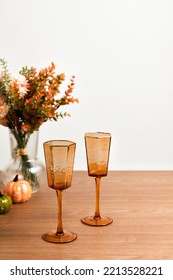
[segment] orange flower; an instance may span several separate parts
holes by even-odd
[[[68,102],[70,103],[74,103],[75,102],[79,103],[79,100],[72,97],[70,98],[68,98]]]
[[[22,129],[26,132],[28,132],[30,128],[31,127],[27,124],[23,124],[25,125],[22,125]]]
[[[26,105],[32,104],[32,98],[28,98],[30,99],[26,99],[25,102]]]
[[[49,112],[48,116],[49,118],[53,118],[55,116],[55,112],[53,110]]]

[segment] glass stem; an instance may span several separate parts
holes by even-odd
[[[63,230],[62,219],[62,191],[60,190],[56,190],[58,203],[58,223],[57,230],[56,234],[58,235],[59,234],[63,234]]]
[[[100,219],[101,218],[100,213],[100,208],[99,204],[101,203],[99,203],[100,197],[100,182],[101,178],[100,177],[96,177],[95,179],[96,187],[96,203],[95,214],[94,218],[96,219]]]

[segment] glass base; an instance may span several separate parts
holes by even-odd
[[[113,219],[109,217],[104,217],[96,218],[93,216],[88,216],[81,219],[81,221],[85,224],[92,226],[105,226],[111,224],[113,221]]]
[[[48,242],[55,243],[67,243],[72,241],[76,239],[77,238],[77,234],[72,232],[68,232],[64,231],[63,234],[57,234],[54,232],[49,232],[42,235],[42,239]]]

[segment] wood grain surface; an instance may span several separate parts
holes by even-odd
[[[173,260],[173,172],[169,171],[135,171],[131,172],[123,171],[110,171],[107,177],[102,178],[101,183],[101,192],[100,201],[101,215],[107,215],[113,218],[113,223],[104,227],[93,227],[82,224],[80,220],[84,216],[94,214],[95,208],[95,183],[94,178],[88,177],[87,172],[83,171],[75,171],[73,175],[73,182],[72,187],[63,192],[63,225],[64,229],[76,232],[78,236],[76,240],[70,243],[62,244],[54,244],[43,241],[41,237],[43,233],[56,228],[57,224],[57,200],[55,191],[47,187],[47,181],[40,189],[37,193],[33,194],[31,199],[27,202],[20,204],[14,204],[10,212],[4,215],[0,215],[0,260],[14,259],[23,260],[27,259],[32,260],[60,259],[65,260],[99,260],[103,259],[108,260],[137,259],[153,260],[158,259]]]

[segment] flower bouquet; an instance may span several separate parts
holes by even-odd
[[[28,141],[33,133],[39,130],[39,127],[48,120],[53,120],[57,121],[60,117],[64,117],[70,114],[59,112],[59,108],[64,105],[67,105],[71,103],[78,102],[78,99],[73,98],[71,94],[74,88],[74,76],[71,77],[70,82],[67,86],[67,89],[61,94],[60,87],[65,78],[65,74],[56,74],[54,62],[48,67],[38,70],[33,67],[22,67],[20,71],[15,75],[11,75],[8,69],[6,61],[4,59],[0,59],[0,65],[2,69],[0,76],[0,124],[8,127],[16,142],[16,153],[13,158],[20,158],[21,171],[24,179],[28,180],[32,186],[37,182],[37,176],[31,172],[32,167],[32,163],[29,159],[28,153],[26,149]]]

